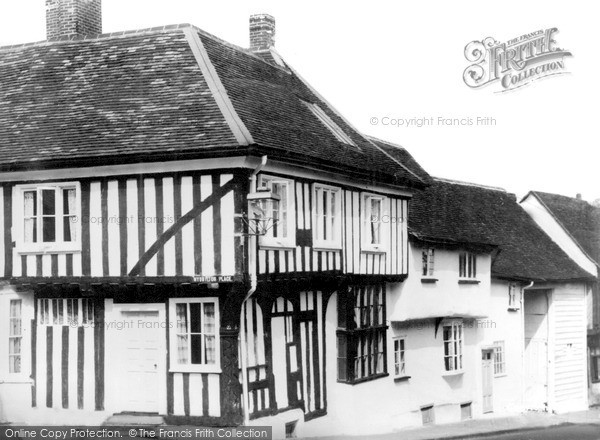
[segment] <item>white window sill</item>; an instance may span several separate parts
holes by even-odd
[[[276,244],[270,243],[266,244],[260,243],[258,247],[262,250],[292,250],[296,249],[296,245],[294,244]]]
[[[343,249],[342,248],[341,244],[331,244],[316,243],[316,241],[313,245],[313,250],[318,251],[340,251]]]
[[[464,374],[465,370],[463,369],[459,370],[445,371],[442,375],[442,376],[447,377],[458,376]]]
[[[185,365],[181,366],[175,366],[170,368],[169,371],[171,373],[200,373],[221,374],[222,372],[220,366],[198,366]]]
[[[375,254],[383,254],[387,253],[387,249],[383,248],[362,248],[361,251],[362,253]]]
[[[422,276],[421,278],[421,282],[424,283],[436,283],[438,280],[439,279],[432,276]]]
[[[407,381],[412,377],[409,375],[404,375],[400,376],[395,376],[394,378],[394,382],[398,382]]]
[[[500,374],[496,374],[495,373],[494,378],[498,378],[507,377],[508,375],[507,373],[504,373]]]
[[[0,385],[5,384],[18,384],[33,385],[33,380],[27,376],[26,376],[19,374],[9,375],[11,374],[3,376],[0,377]]]
[[[82,253],[81,246],[79,243],[79,245],[69,246],[45,246],[33,247],[18,245],[15,248],[16,252],[21,255],[40,255],[58,253]]]
[[[292,249],[296,247],[296,243],[295,240],[289,239],[275,239],[271,237],[260,236],[258,240],[258,244],[260,248],[285,249]]]
[[[459,278],[458,283],[461,284],[480,284],[481,281],[475,278]]]

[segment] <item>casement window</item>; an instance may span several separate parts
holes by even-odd
[[[170,326],[170,349],[171,371],[192,372],[220,372],[219,310],[217,298],[183,298],[170,300],[170,314],[172,322]]]
[[[387,375],[386,354],[386,334],[387,328],[385,320],[385,289],[383,285],[373,285],[371,286],[350,286],[347,291],[338,293],[338,327],[337,336],[338,382],[354,383]]]
[[[47,184],[35,186],[22,185],[17,187],[20,194],[16,211],[21,220],[17,224],[17,250],[21,252],[64,251],[80,251],[80,224],[79,220],[80,192],[78,183],[61,183],[59,184]]]
[[[314,215],[314,247],[319,248],[332,248],[336,249],[341,248],[342,237],[341,230],[341,192],[339,188],[320,185],[315,184],[313,192],[314,198],[314,207],[313,211]]]
[[[514,283],[510,283],[508,287],[508,310],[518,310],[520,307],[520,292],[518,284]]]
[[[272,206],[270,211],[266,216],[272,219],[272,226],[265,235],[260,237],[260,245],[264,246],[287,247],[295,247],[295,210],[293,181],[275,177],[261,175],[259,179],[259,187],[266,188],[272,191],[280,197],[279,203]]]
[[[504,341],[494,341],[494,376],[501,376],[506,374],[505,353],[505,346]]]
[[[405,351],[406,337],[398,337],[393,339],[394,359],[394,378],[401,378],[407,376],[406,369],[406,362]]]
[[[463,367],[463,323],[459,320],[455,320],[447,322],[443,326],[444,363],[445,371],[449,372],[456,371],[462,371]]]
[[[306,102],[303,102],[306,106],[319,120],[334,136],[337,140],[345,144],[357,147],[356,145],[348,135],[326,114],[318,104]]]
[[[22,300],[10,300],[9,311],[9,350],[8,354],[9,366],[9,373],[21,373],[22,338]]]
[[[363,195],[363,203],[362,216],[363,214],[362,247],[363,251],[384,252],[387,248],[389,225],[390,218],[387,210],[388,202],[387,197],[376,195],[368,195]]]
[[[477,258],[475,253],[469,252],[461,252],[459,255],[459,277],[465,279],[475,279],[477,274]]]
[[[590,360],[591,364],[590,367],[591,377],[591,381],[595,383],[600,382],[600,347],[595,347],[590,349]]]
[[[433,248],[422,249],[422,276],[427,277],[432,277],[434,274],[434,258],[435,252]]]
[[[93,300],[88,298],[73,298],[51,299],[44,298],[38,300],[38,325],[45,326],[51,326],[55,325],[72,327],[85,326],[93,327],[95,324],[94,312],[95,308]]]

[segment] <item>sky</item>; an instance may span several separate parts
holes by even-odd
[[[403,145],[431,175],[503,188],[520,196],[533,189],[573,196],[579,193],[590,202],[600,198],[598,121],[600,96],[600,58],[596,33],[600,1],[515,1],[489,2],[456,0],[370,1],[337,1],[225,0],[208,2],[203,0],[103,0],[103,31],[110,32],[181,23],[191,23],[225,40],[244,47],[248,47],[248,16],[254,13],[268,12],[276,18],[276,50],[294,68],[361,132]],[[565,59],[566,74],[549,77],[508,93],[497,93],[499,85],[471,89],[463,82],[463,72],[469,64],[464,55],[466,43],[488,37],[504,42],[536,30],[557,27],[556,45],[570,51],[574,56]],[[45,0],[1,0],[0,5],[0,46],[45,40]],[[393,120],[409,120],[416,118],[432,118],[433,123],[421,126],[391,125]],[[446,119],[472,120],[473,125],[443,124]],[[477,125],[478,118],[493,118],[495,124]]]

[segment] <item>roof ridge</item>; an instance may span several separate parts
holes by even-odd
[[[0,46],[0,51],[20,48],[59,44],[67,42],[101,40],[118,37],[130,37],[130,36],[164,32],[189,28],[195,28],[195,26],[188,23],[181,23],[155,27],[122,31],[117,31],[108,33],[80,36],[76,35],[66,36],[49,40],[45,40],[4,46]]]
[[[2,46],[0,46],[0,52],[23,48],[35,47],[48,45],[48,46],[60,44],[67,42],[89,41],[102,40],[121,37],[123,38],[140,35],[159,33],[164,33],[175,30],[192,29],[209,38],[219,43],[248,55],[272,67],[287,71],[284,67],[270,63],[250,50],[241,46],[233,44],[202,29],[195,25],[188,23],[173,24],[139,29],[135,29],[98,34],[80,36],[76,35],[66,36],[49,40],[45,40]]]
[[[469,182],[433,176],[431,178],[435,181],[466,186],[470,186],[485,189],[501,192],[509,194],[507,190],[503,188],[499,187]]]

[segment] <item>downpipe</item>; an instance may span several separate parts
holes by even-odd
[[[256,259],[257,247],[257,235],[250,235],[248,238],[248,271],[250,282],[250,287],[241,304],[240,317],[240,336],[238,340],[240,348],[240,361],[242,373],[242,391],[244,423],[246,427],[249,423],[250,418],[249,409],[249,391],[247,371],[247,358],[248,348],[245,342],[247,339],[246,335],[247,331],[244,316],[245,307],[247,302],[255,292],[257,288]],[[267,162],[267,155],[262,156],[260,164],[254,170],[250,177],[250,193],[256,192],[257,188],[257,175],[263,169]]]

